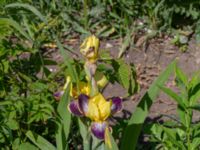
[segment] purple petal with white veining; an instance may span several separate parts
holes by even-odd
[[[89,97],[88,96],[84,94],[80,94],[78,98],[78,102],[81,113],[82,111],[85,115],[88,111],[88,107]]]
[[[105,130],[107,126],[107,122],[93,122],[91,125],[91,130],[94,136],[98,138],[99,139],[103,140],[105,136]]]
[[[60,100],[60,99],[64,93],[64,91],[59,91],[53,94],[53,95],[56,100]]]
[[[73,102],[72,100],[68,106],[69,110],[69,111],[73,114],[77,116],[83,116],[83,115],[78,106],[78,101],[77,100],[73,100]]]
[[[122,110],[122,99],[118,97],[114,97],[110,100],[112,100],[111,113],[113,114]]]

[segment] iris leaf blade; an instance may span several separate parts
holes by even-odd
[[[138,138],[140,134],[143,124],[149,112],[149,110],[151,106],[155,100],[158,95],[160,90],[158,86],[163,86],[165,82],[165,80],[166,82],[173,71],[174,71],[175,67],[176,61],[171,62],[168,66],[159,76],[153,83],[150,87],[149,89],[142,98],[138,105],[137,106],[129,121],[122,138],[122,141],[120,149],[123,150],[135,150],[137,144]]]
[[[114,139],[110,131],[108,130],[110,129],[107,129],[105,135],[106,138],[104,139],[106,140],[105,145],[105,149],[108,150],[119,150],[117,144]]]
[[[49,142],[44,138],[41,136],[37,134],[32,132],[33,131],[27,131],[26,136],[39,148],[43,150],[56,150],[56,148]]]
[[[58,113],[61,118],[61,122],[63,129],[63,131],[65,135],[66,140],[67,140],[70,130],[71,118],[71,114],[67,108],[68,105],[70,100],[69,93],[70,86],[68,84],[66,91],[65,90],[64,94],[61,99],[58,105],[57,110]]]

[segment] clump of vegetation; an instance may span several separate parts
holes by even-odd
[[[200,2],[195,1],[179,2],[161,0],[125,1],[120,0],[112,1],[89,0],[79,1],[63,0],[41,1],[19,0],[18,2],[11,0],[1,0],[0,5],[0,115],[0,146],[2,150],[13,149],[46,149],[50,150],[79,149],[89,150],[94,149],[119,149],[133,150],[139,145],[138,139],[143,128],[145,133],[150,135],[149,141],[154,149],[199,149],[199,122],[192,122],[193,110],[199,110],[199,74],[194,75],[190,80],[173,62],[160,74],[143,96],[129,119],[121,119],[114,125],[109,125],[109,119],[117,112],[121,111],[123,103],[123,98],[115,97],[108,99],[104,98],[103,91],[108,82],[113,83],[117,82],[128,91],[124,97],[132,95],[139,90],[136,80],[136,74],[134,65],[125,63],[121,57],[126,49],[134,44],[132,40],[137,33],[144,33],[146,40],[161,32],[179,29],[181,33],[189,33],[184,35],[185,40],[178,33],[173,43],[181,47],[186,46],[190,36],[194,33],[198,41],[200,33],[198,24],[200,20],[199,11]],[[180,116],[171,122],[166,122],[162,124],[154,123],[150,125],[144,124],[150,108],[161,89],[178,103],[177,110]],[[101,38],[105,39],[123,38],[118,58],[112,58],[107,52],[98,50]],[[74,49],[65,43],[65,39],[75,38],[81,40],[87,36],[80,47],[80,51],[84,59],[70,57],[74,53]],[[175,69],[176,82],[181,91],[179,95],[163,86]],[[52,59],[48,53],[50,49],[57,49],[63,58],[62,62]],[[48,68],[53,65],[59,69],[55,72]],[[176,22],[179,18],[190,21],[182,23]]]

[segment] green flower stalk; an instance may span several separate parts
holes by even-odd
[[[71,101],[68,107],[69,111],[73,114],[80,117],[86,117],[90,119],[91,121],[90,130],[96,138],[100,139],[101,140],[105,140],[106,138],[106,131],[107,131],[111,130],[108,124],[108,118],[115,113],[121,111],[122,109],[122,99],[117,97],[115,97],[106,100],[103,95],[99,92],[98,86],[101,88],[106,85],[107,81],[106,77],[104,75],[100,80],[96,81],[95,76],[96,72],[98,56],[99,46],[99,39],[93,35],[85,39],[83,43],[80,48],[80,52],[81,52],[85,59],[84,69],[85,69],[86,74],[86,78],[88,82],[78,86],[80,88],[80,92],[78,96],[76,90],[76,89],[72,87],[70,91],[71,95],[74,100]]]

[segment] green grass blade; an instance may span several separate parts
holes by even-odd
[[[6,5],[5,8],[13,8],[20,7],[32,12],[34,14],[39,18],[41,19],[39,20],[41,20],[47,24],[47,20],[46,19],[40,12],[41,11],[39,11],[34,7],[28,4],[18,3],[13,3]]]
[[[158,95],[160,90],[159,91],[158,85],[160,86],[164,85],[165,81],[167,81],[169,77],[174,70],[175,66],[175,61],[168,65],[168,66],[165,71],[161,73],[157,79],[153,83],[150,87],[149,89],[142,98],[140,102],[137,106],[135,111],[132,115],[129,121],[122,138],[121,149],[122,150],[135,150],[138,139],[139,136],[144,122],[149,112],[149,110],[152,104],[155,100]]]
[[[0,18],[0,24],[2,24],[10,26],[17,30],[19,33],[29,40],[31,40],[30,36],[26,33],[22,27],[15,21],[13,19],[7,18]]]
[[[32,131],[27,131],[26,136],[39,148],[43,150],[56,150],[56,147],[55,147],[45,139],[41,136],[37,134],[34,133],[34,135]]]

